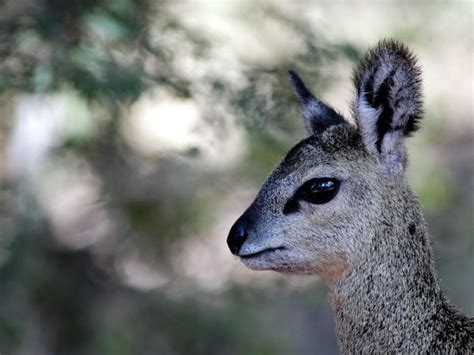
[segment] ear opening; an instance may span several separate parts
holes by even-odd
[[[354,83],[356,90],[356,96],[353,106],[354,115],[365,146],[368,151],[379,156],[380,160],[390,174],[396,173],[403,170],[406,161],[404,144],[404,140],[418,129],[422,114],[421,81],[421,71],[414,56],[404,44],[394,40],[385,40],[378,43],[376,47],[370,50],[360,63],[353,76]]]
[[[289,79],[293,87],[296,98],[299,104],[300,111],[302,115],[308,133],[312,135],[323,131],[330,126],[337,124],[346,123],[345,119],[333,109],[322,101],[318,100],[306,86],[297,73],[290,69],[289,74]]]

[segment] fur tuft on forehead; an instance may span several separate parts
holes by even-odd
[[[323,131],[319,136],[318,141],[324,151],[329,152],[334,152],[342,150],[349,150],[358,149],[363,150],[364,148],[361,136],[356,127],[348,124],[338,124],[330,127]]]
[[[353,154],[356,150],[361,152],[365,152],[361,136],[356,127],[353,126],[347,123],[329,126],[324,131],[312,135],[304,139],[297,144],[289,151],[284,159],[284,165],[294,170],[303,161],[310,159],[316,155],[320,156],[322,152],[337,155],[341,153],[345,155]]]

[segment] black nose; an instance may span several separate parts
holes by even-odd
[[[240,219],[235,222],[235,223],[232,227],[227,238],[227,243],[231,252],[235,255],[237,255],[242,245],[246,240],[248,235],[246,230],[245,223]]]

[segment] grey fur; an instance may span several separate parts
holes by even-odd
[[[353,110],[361,135],[368,150],[374,153],[378,152],[388,174],[396,174],[401,171],[406,163],[406,154],[403,144],[403,138],[410,135],[417,130],[422,113],[421,84],[421,71],[416,62],[415,56],[402,43],[391,40],[385,40],[380,42],[378,46],[369,51],[356,70],[353,77],[357,95],[353,105]]]
[[[319,274],[330,288],[330,301],[335,315],[337,336],[342,352],[346,354],[394,353],[474,354],[474,319],[461,314],[451,306],[439,286],[434,268],[429,237],[419,202],[407,183],[404,174],[406,158],[404,138],[414,131],[421,116],[420,73],[413,56],[402,44],[392,41],[381,41],[362,61],[354,76],[357,94],[354,107],[357,128],[344,121],[327,125],[296,145],[288,154],[263,185],[255,200],[239,220],[245,222],[245,241],[235,252],[248,267],[257,270],[273,270],[286,273]],[[283,214],[284,207],[294,196],[304,182],[317,177],[332,177],[341,181],[339,192],[329,203],[317,205],[299,200],[295,212]],[[366,87],[372,87],[373,97],[368,101]],[[373,99],[378,94],[386,97]],[[381,119],[386,121],[380,126]]]
[[[332,108],[323,102],[315,98],[309,89],[305,85],[296,72],[289,70],[289,79],[293,86],[295,95],[300,107],[300,111],[304,121],[307,130],[310,135],[321,131],[332,125],[345,122],[343,117],[340,115]]]

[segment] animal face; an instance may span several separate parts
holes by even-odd
[[[251,206],[236,223],[232,229],[243,229],[247,235],[243,237],[235,244],[230,243],[232,249],[249,268],[260,270],[270,269],[283,272],[300,273],[315,273],[331,278],[346,268],[363,242],[360,238],[367,226],[357,221],[367,221],[377,214],[377,205],[365,206],[364,201],[368,200],[375,201],[381,198],[376,195],[377,188],[373,186],[379,180],[376,176],[377,162],[364,151],[360,137],[352,126],[338,125],[329,128],[321,134],[311,136],[294,147],[266,181]]]
[[[385,41],[372,50],[362,62],[355,74],[356,98],[354,102],[354,111],[357,127],[353,126],[330,107],[316,99],[294,72],[289,73],[305,124],[310,136],[294,146],[263,185],[255,200],[232,227],[227,240],[231,252],[239,257],[248,267],[258,270],[273,270],[283,272],[320,274],[330,283],[366,253],[381,221],[381,214],[395,200],[389,197],[395,189],[404,187],[403,172],[406,160],[403,139],[415,129],[420,113],[419,71],[411,55],[406,48],[397,42]]]

